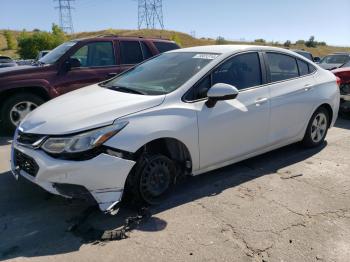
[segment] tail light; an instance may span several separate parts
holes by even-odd
[[[336,82],[338,86],[338,88],[341,84],[341,79],[340,78],[336,76]]]

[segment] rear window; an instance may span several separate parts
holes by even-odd
[[[121,59],[121,63],[124,64],[137,64],[143,61],[143,56],[140,44],[138,41],[121,41],[120,43]]]
[[[176,43],[168,42],[154,42],[155,45],[159,52],[161,53],[176,49],[179,49],[179,47]]]

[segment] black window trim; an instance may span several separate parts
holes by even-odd
[[[68,54],[68,58],[69,58],[73,55],[79,50],[83,47],[89,45],[89,44],[102,43],[112,43],[112,48],[114,60],[115,64],[113,65],[98,66],[80,67],[75,67],[71,69],[72,71],[77,70],[92,69],[97,68],[95,69],[105,68],[114,67],[118,66],[118,63],[116,53],[115,55],[116,46],[114,42],[115,41],[109,40],[105,41],[101,41],[95,40],[97,41],[93,41],[85,42],[78,46],[77,47],[75,50],[73,50],[71,54]]]
[[[154,56],[149,46],[148,46],[146,41],[139,41],[139,43],[141,50],[143,58],[143,62],[145,60],[147,60],[153,57]],[[148,58],[145,57],[144,50],[142,46],[142,43],[147,49],[148,47],[149,53],[150,51],[151,56]]]
[[[207,97],[198,99],[190,100],[192,99],[187,99],[187,96],[191,93],[192,89],[195,89],[198,85],[203,80],[210,74],[211,82],[212,85],[212,74],[216,69],[229,60],[239,55],[250,53],[257,53],[260,63],[260,67],[262,80],[262,84],[260,85],[255,86],[242,89],[238,90],[240,92],[239,93],[262,87],[268,85],[267,72],[267,65],[262,53],[261,50],[250,50],[246,51],[241,51],[233,54],[223,60],[209,71],[195,83],[192,87],[188,89],[182,97],[181,100],[186,103],[194,103],[207,100],[208,99]]]
[[[280,83],[306,77],[316,73],[317,72],[317,68],[311,64],[305,59],[302,59],[293,55],[279,51],[271,50],[272,51],[268,50],[269,51],[262,51],[263,56],[265,61],[266,66],[267,80],[267,85],[271,85],[273,84]],[[290,78],[283,80],[272,82],[270,78],[270,70],[268,64],[268,60],[267,53],[272,53],[284,55],[288,56],[295,59],[296,61],[297,66],[298,70],[298,75],[300,76],[291,78]],[[297,62],[298,59],[308,64],[308,68],[313,67],[315,70],[312,72],[305,75],[301,76],[300,75],[299,66]]]

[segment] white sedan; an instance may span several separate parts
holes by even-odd
[[[37,108],[23,120],[15,134],[12,152],[12,171],[16,177],[22,176],[52,193],[71,198],[80,197],[89,199],[97,203],[102,211],[111,211],[117,208],[124,192],[149,204],[155,204],[162,200],[179,176],[196,175],[240,161],[292,143],[300,142],[307,147],[316,147],[323,143],[328,129],[333,126],[338,113],[339,101],[339,89],[334,75],[296,53],[282,49],[270,47],[230,45],[187,48],[164,53],[141,64],[108,81],[81,89],[59,97]]]

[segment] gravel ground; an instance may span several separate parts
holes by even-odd
[[[350,120],[339,119],[335,127],[330,130],[325,145],[319,149],[305,150],[293,145],[263,155],[210,173],[188,179],[180,183],[166,203],[151,209],[152,217],[140,223],[137,228],[129,232],[129,238],[119,241],[95,242],[101,232],[116,229],[123,225],[126,217],[136,212],[123,206],[117,216],[106,216],[94,210],[81,226],[81,230],[74,233],[67,230],[73,219],[80,215],[87,207],[85,203],[78,201],[68,201],[63,198],[49,195],[39,188],[22,179],[17,182],[9,172],[9,139],[0,138],[0,260],[23,261],[219,261],[350,261]]]

